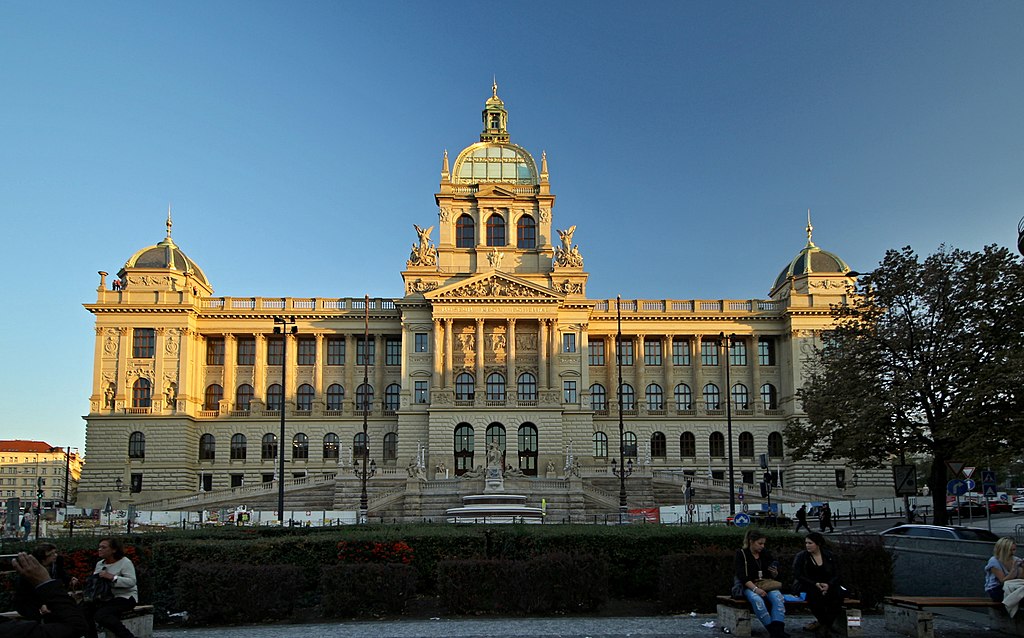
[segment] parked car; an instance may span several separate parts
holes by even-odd
[[[1024,513],[1024,497],[1017,497],[1014,501],[1011,507],[1011,511],[1016,514]]]
[[[880,535],[884,537],[910,537],[955,540],[965,540],[989,542],[994,542],[998,540],[999,536],[985,529],[965,526],[942,526],[918,524],[905,524],[882,531]]]
[[[954,503],[947,505],[947,513],[952,516],[959,514],[962,517],[986,517],[989,511],[984,503],[972,502],[962,502],[958,504]]]
[[[1011,504],[1007,501],[1000,499],[992,500],[988,502],[989,511],[992,513],[1009,512],[1011,511]]]

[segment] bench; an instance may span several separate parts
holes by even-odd
[[[718,622],[725,632],[744,638],[749,638],[751,634],[753,613],[749,601],[745,598],[737,598],[725,595],[716,596]],[[862,619],[859,600],[846,598],[841,613],[831,630],[837,635],[855,638],[862,635]],[[801,601],[785,601],[787,612],[807,609],[807,602]]]
[[[154,607],[151,605],[137,605],[132,610],[121,615],[121,620],[124,626],[138,638],[152,638],[154,630]],[[106,638],[116,638],[112,632],[105,630]]]
[[[940,608],[953,609],[987,609],[989,614],[989,619],[993,626],[1010,633],[1024,635],[1024,623],[1008,616],[1002,603],[993,602],[990,597],[943,597],[921,596],[892,596],[886,598],[884,604],[885,627],[889,630],[908,635],[914,638],[934,638],[934,613],[927,610]]]

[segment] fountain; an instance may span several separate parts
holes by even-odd
[[[463,507],[450,508],[446,510],[446,520],[451,523],[543,523],[544,509],[525,505],[527,496],[504,493],[504,477],[501,451],[496,442],[491,442],[487,448],[487,465],[483,472],[485,483],[483,494],[463,496]],[[480,474],[479,469],[466,474],[475,475]]]

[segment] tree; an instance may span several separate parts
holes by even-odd
[[[822,460],[845,458],[854,467],[880,467],[909,456],[924,455],[933,459],[928,480],[937,524],[945,523],[946,461],[961,461],[989,466],[1013,459],[1024,444],[1024,264],[1008,250],[991,245],[978,252],[942,248],[922,261],[910,248],[888,251],[877,270],[860,277],[847,305],[833,307],[834,330],[824,335],[807,371],[807,384],[797,393],[808,419],[788,424],[785,433],[795,458]]]

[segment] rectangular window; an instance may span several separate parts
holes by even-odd
[[[340,366],[345,364],[345,337],[327,337],[327,359],[326,364],[329,366]]]
[[[297,364],[301,366],[311,366],[316,364],[316,340],[312,337],[299,337],[296,339],[297,347]]]
[[[746,342],[742,340],[733,340],[730,342],[729,357],[729,364],[732,366],[743,366],[747,365],[747,349]]]
[[[142,491],[143,481],[143,473],[132,473],[130,476],[130,493],[139,493]]]
[[[644,364],[651,366],[658,366],[662,364],[662,347],[661,340],[657,338],[644,338]]]
[[[135,358],[153,358],[155,350],[155,329],[151,328],[137,328],[133,330],[133,352],[132,356]]]
[[[401,365],[401,355],[402,345],[400,337],[385,337],[385,365],[390,366],[397,366]]]
[[[267,337],[267,365],[272,366],[281,366],[283,363],[283,342],[281,336]]]
[[[374,361],[375,357],[375,343],[372,336],[367,340],[360,336],[356,338],[356,366],[371,365],[375,365]]]
[[[634,353],[633,340],[624,338],[619,341],[618,345],[619,351],[619,355],[621,358],[621,364],[628,366],[633,365]]]
[[[244,365],[248,366],[255,365],[256,345],[255,337],[240,337],[237,341],[237,365]]]
[[[716,340],[702,340],[701,345],[701,364],[704,366],[715,366],[719,365],[719,342]]]
[[[673,366],[686,366],[690,365],[690,344],[689,339],[681,338],[673,338],[672,345]]]
[[[418,353],[424,353],[429,351],[429,338],[427,333],[415,333],[414,338],[414,350]]]
[[[759,338],[758,343],[758,360],[760,366],[773,366],[777,365],[776,360],[774,339],[770,338]]]
[[[275,478],[275,474],[271,473],[263,473],[261,476],[262,483],[272,483]]]
[[[234,488],[243,486],[244,476],[243,474],[230,474],[231,483],[231,487]]]
[[[429,403],[429,387],[427,381],[418,380],[414,382],[414,402],[420,404],[425,404]]]
[[[224,364],[225,344],[225,339],[222,337],[206,337],[206,365],[211,366],[221,366]]]
[[[567,404],[578,404],[577,387],[576,381],[563,381],[563,391],[564,397],[563,402]]]
[[[588,364],[594,366],[605,366],[605,343],[603,339],[599,339],[597,340],[588,340]]]
[[[576,333],[563,333],[562,338],[563,338],[562,351],[566,353],[576,353]]]

